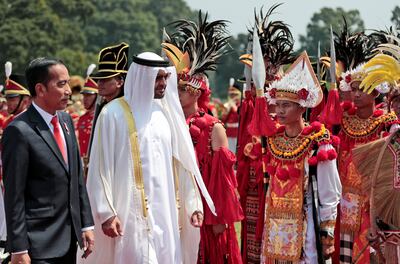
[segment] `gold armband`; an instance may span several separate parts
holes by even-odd
[[[264,95],[264,89],[260,88],[262,89],[256,89],[256,96],[259,97],[263,97]]]

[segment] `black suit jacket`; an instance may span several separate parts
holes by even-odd
[[[41,259],[61,257],[66,254],[70,246],[70,241],[77,241],[82,248],[81,228],[89,227],[94,225],[89,202],[83,178],[82,167],[72,120],[68,113],[58,112],[59,121],[63,131],[66,143],[68,155],[68,165],[66,164],[50,129],[36,109],[32,105],[28,110],[19,116],[5,129],[2,140],[2,155],[4,175],[5,195],[4,194],[7,228],[7,249],[11,252],[28,250],[31,258]]]

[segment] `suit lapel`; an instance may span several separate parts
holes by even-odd
[[[28,110],[30,118],[30,119],[34,124],[34,126],[39,135],[43,138],[44,142],[46,143],[57,158],[61,164],[68,174],[69,174],[69,170],[63,158],[60,150],[49,127],[45,122],[44,120],[33,106],[31,106]]]
[[[73,159],[73,155],[72,148],[73,144],[72,143],[71,134],[69,133],[74,133],[74,129],[69,127],[68,124],[67,120],[64,119],[64,115],[60,114],[58,114],[59,119],[60,121],[60,125],[64,134],[65,142],[66,140],[67,153],[68,159],[69,171],[71,171],[71,167]]]

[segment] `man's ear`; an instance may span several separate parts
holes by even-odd
[[[37,83],[35,86],[36,95],[39,97],[44,97],[45,93],[46,90],[47,92],[47,90],[46,86],[41,83]]]
[[[29,103],[30,103],[31,99],[32,98],[28,96],[24,96],[23,101]]]
[[[124,84],[124,79],[122,78],[117,78],[117,84],[118,88],[121,88]]]
[[[199,99],[203,92],[201,90],[200,92],[196,94],[196,101]]]

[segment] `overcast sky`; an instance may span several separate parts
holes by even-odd
[[[201,9],[209,12],[211,19],[225,19],[231,21],[230,28],[231,33],[235,35],[242,32],[246,32],[246,27],[251,26],[254,22],[253,12],[255,7],[259,10],[262,5],[266,11],[272,4],[283,2],[285,3],[277,9],[277,14],[273,15],[273,19],[280,19],[291,25],[293,34],[296,39],[296,47],[298,47],[298,36],[306,33],[306,27],[314,13],[319,11],[323,7],[333,7],[331,8],[341,7],[346,10],[354,9],[358,9],[367,29],[385,29],[385,27],[391,25],[390,19],[392,14],[391,13],[395,6],[400,4],[400,0],[297,0],[275,1],[247,0],[185,0],[192,9]]]

